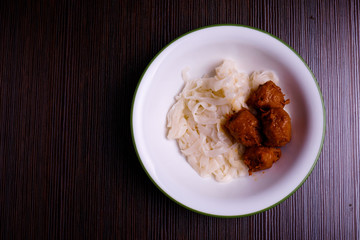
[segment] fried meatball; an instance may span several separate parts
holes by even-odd
[[[233,137],[242,144],[247,147],[260,145],[262,140],[259,130],[260,127],[258,119],[247,109],[243,108],[238,112],[232,115],[225,124],[225,126]]]
[[[267,169],[272,167],[273,163],[275,163],[281,156],[281,150],[276,148],[268,147],[252,147],[246,149],[243,155],[244,163],[248,166],[249,170],[249,175],[251,175],[253,171],[254,172]]]
[[[275,83],[271,81],[267,81],[267,82],[259,86],[257,90],[253,92],[252,93],[248,99],[247,102],[248,105],[261,110],[265,111],[271,108],[282,108],[291,101],[287,100],[285,102],[284,95],[282,92],[280,87],[278,87]]]
[[[278,147],[284,146],[286,144],[291,140],[291,119],[287,112],[281,108],[273,108],[266,112],[261,115],[261,120],[263,131],[265,137],[264,144],[265,146]]]

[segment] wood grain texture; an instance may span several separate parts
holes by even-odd
[[[1,1],[0,18],[0,239],[51,239],[55,238],[156,239],[360,239],[360,95],[360,1],[339,1],[306,0],[296,1],[267,0],[217,1],[155,1],[110,0],[98,1]],[[276,35],[295,49],[306,61],[316,76],[323,94],[326,110],[327,126],[323,151],[313,172],[301,188],[287,200],[270,210],[250,217],[231,219],[214,218],[197,214],[183,208],[164,196],[148,179],[137,158],[131,141],[129,117],[133,94],[142,72],[155,54],[173,39],[195,28],[220,23],[242,24],[262,29]]]

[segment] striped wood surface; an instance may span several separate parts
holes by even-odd
[[[273,0],[213,1],[196,0],[192,1],[137,1],[131,0],[109,1],[16,1],[4,0],[0,4],[0,239],[79,238],[170,239],[360,239],[360,224],[359,95],[360,89],[359,56],[360,32],[359,1],[310,0],[288,1]],[[157,52],[174,38],[198,27],[222,23],[242,24],[262,29],[276,35],[295,49],[307,62],[317,78],[324,97],[327,121],[325,142],[321,156],[312,174],[301,188],[283,203],[268,211],[249,217],[234,219],[221,219],[200,215],[187,210],[168,199],[152,184],[141,167],[132,146],[129,122],[131,103],[135,88],[144,69]]]

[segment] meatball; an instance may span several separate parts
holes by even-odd
[[[268,147],[252,147],[246,149],[243,155],[244,163],[248,166],[249,170],[249,175],[251,175],[253,171],[254,172],[267,169],[272,167],[273,163],[280,159],[281,155],[281,150],[276,148]]]
[[[258,89],[251,94],[247,101],[247,104],[261,110],[265,111],[271,108],[282,108],[291,101],[289,100],[285,101],[284,96],[282,92],[280,87],[278,87],[275,83],[271,81],[267,81],[267,82],[259,86]]]
[[[259,130],[260,127],[258,119],[247,109],[243,108],[238,112],[232,115],[229,120],[225,124],[225,126],[233,137],[242,144],[247,147],[260,145],[262,140]]]
[[[281,108],[273,108],[266,112],[261,115],[261,121],[263,129],[263,133],[265,137],[264,144],[265,146],[278,147],[284,146],[286,144],[291,140],[291,119],[287,112]]]

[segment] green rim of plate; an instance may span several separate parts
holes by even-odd
[[[320,156],[323,147],[325,135],[326,123],[326,111],[322,94],[318,82],[310,68],[301,56],[291,47],[286,43],[279,38],[263,30],[256,28],[244,25],[236,24],[218,24],[214,25],[210,25],[195,29],[188,32],[176,38],[169,43],[157,53],[147,66],[142,74],[138,83],[135,90],[132,102],[131,111],[131,115],[130,120],[132,140],[135,151],[142,167],[150,179],[157,188],[165,195],[173,201],[179,205],[187,209],[200,214],[213,217],[226,218],[232,218],[245,217],[257,214],[268,210],[278,205],[287,199],[301,187],[308,178],[313,170]],[[133,121],[133,117],[134,103],[136,98],[137,92],[142,80],[144,75],[152,64],[155,59],[167,48],[176,41],[194,32],[205,29],[209,28],[218,27],[222,26],[231,26],[251,29],[257,31],[264,33],[276,39],[280,42],[286,46],[296,54],[301,60],[307,68],[311,74],[316,85],[321,99],[323,112],[323,130],[320,148],[319,149],[315,160],[309,172],[297,187],[290,193],[282,199],[276,203],[264,209],[254,212],[248,214],[240,215],[221,215],[211,214],[194,209],[187,206],[179,202],[167,194],[154,180],[150,175],[144,165],[139,155],[136,145],[134,135]]]

